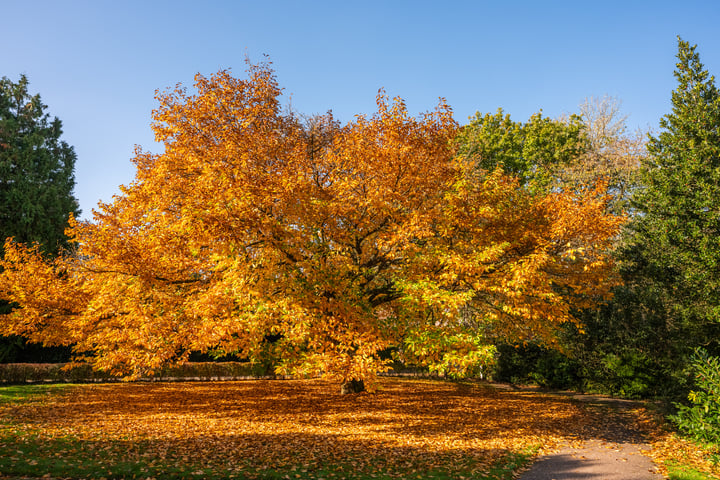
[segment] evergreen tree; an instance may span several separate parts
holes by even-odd
[[[16,84],[4,76],[0,81],[0,256],[2,252],[4,240],[9,237],[23,243],[39,243],[46,254],[55,255],[68,243],[64,233],[70,214],[79,215],[78,203],[72,192],[75,184],[74,171],[76,156],[73,148],[60,139],[62,132],[61,121],[48,115],[39,95],[31,96],[28,92],[28,79],[22,75]],[[67,349],[44,349],[37,345],[25,345],[25,341],[17,337],[0,337],[0,361],[55,361],[67,357]],[[6,313],[12,306],[0,298],[0,313]]]
[[[66,243],[64,232],[70,214],[79,215],[78,203],[72,192],[75,184],[74,171],[76,156],[73,148],[60,139],[62,132],[62,124],[58,118],[51,118],[45,111],[46,107],[38,95],[31,96],[28,92],[28,79],[23,75],[16,84],[4,76],[0,81],[0,235],[2,241],[8,237],[13,237],[16,241],[25,243],[36,242],[42,244],[45,252],[54,256]]]
[[[648,148],[649,156],[642,167],[643,187],[634,197],[634,206],[638,213],[626,253],[631,271],[635,271],[645,290],[644,298],[661,298],[665,315],[665,327],[669,334],[682,334],[677,340],[716,347],[720,322],[720,95],[714,81],[700,62],[695,47],[680,39],[676,75],[678,87],[672,94],[672,112],[661,119],[662,133],[649,141]]]

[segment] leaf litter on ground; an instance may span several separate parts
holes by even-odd
[[[407,478],[434,475],[438,478],[496,478],[492,472],[511,473],[530,455],[553,451],[565,442],[597,437],[604,418],[576,401],[528,392],[495,390],[484,385],[424,380],[382,379],[375,394],[342,395],[334,393],[337,386],[318,380],[214,382],[202,383],[133,383],[72,386],[60,393],[34,402],[0,404],[0,413],[3,417],[0,457],[12,458],[23,467],[12,473],[5,462],[0,469],[3,474],[41,474],[88,471],[88,475],[191,478]]]

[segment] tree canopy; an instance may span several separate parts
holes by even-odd
[[[75,184],[74,171],[76,156],[73,148],[60,139],[62,132],[62,123],[57,117],[51,119],[39,95],[31,96],[28,91],[28,79],[23,75],[16,84],[4,76],[0,81],[0,234],[2,238],[13,237],[19,242],[39,242],[46,253],[55,254],[68,242],[63,232],[68,224],[69,215],[79,215],[78,203],[73,194]]]
[[[553,119],[543,116],[541,111],[533,115],[524,123],[514,121],[500,108],[495,114],[482,114],[478,112],[468,125],[463,128],[457,138],[460,155],[474,163],[476,168],[482,171],[492,171],[499,167],[506,173],[517,177],[522,185],[528,184],[531,188],[548,188],[561,169],[573,163],[586,151],[588,146],[585,136],[585,127],[580,116],[573,115],[566,119]]]
[[[500,108],[495,114],[476,113],[468,125],[462,127],[457,137],[458,154],[463,157],[481,173],[500,168],[507,174],[517,177],[522,185],[532,191],[544,192],[552,189],[569,190],[585,188],[602,180],[606,182],[613,197],[612,206],[617,213],[622,213],[627,206],[629,198],[638,181],[637,176],[641,159],[645,154],[645,134],[639,132],[628,134],[624,117],[619,117],[620,101],[608,96],[600,98],[588,98],[580,107],[579,115],[575,114],[554,119],[543,116],[542,112],[535,113],[524,123],[515,121]]]
[[[623,254],[628,276],[642,293],[642,303],[651,308],[651,315],[661,319],[662,329],[677,340],[684,339],[691,344],[705,344],[717,348],[717,334],[720,323],[720,214],[717,207],[720,194],[720,95],[713,79],[701,63],[695,47],[679,38],[676,72],[678,86],[672,93],[672,112],[664,116],[660,123],[662,130],[659,135],[651,138],[648,147],[649,155],[642,168],[642,187],[633,198],[633,206],[639,213],[633,223],[627,246]]]
[[[612,282],[607,249],[624,218],[608,212],[606,189],[603,185],[577,192],[529,193],[516,177],[495,168],[478,177],[477,165],[456,154],[454,139],[459,129],[443,100],[435,110],[417,117],[410,116],[402,100],[377,95],[377,112],[342,125],[329,114],[305,120],[281,108],[280,89],[270,64],[249,65],[247,79],[236,79],[224,70],[210,77],[196,76],[195,94],[180,88],[158,94],[153,129],[165,148],[161,154],[136,151],[137,178],[109,203],[100,205],[91,222],[73,221],[69,231],[76,250],[52,261],[42,259],[35,248],[7,243],[1,292],[24,307],[4,319],[2,331],[53,344],[70,344],[98,368],[137,376],[171,361],[184,361],[192,351],[234,352],[254,360],[268,354],[277,360],[277,371],[301,376],[321,374],[343,383],[373,379],[388,361],[379,352],[393,348],[417,361],[463,368],[482,357],[493,340],[500,337],[553,341],[556,326],[573,319],[573,309],[602,299]]]

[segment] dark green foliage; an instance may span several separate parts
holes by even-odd
[[[717,348],[720,331],[720,175],[720,95],[711,76],[704,69],[694,48],[680,39],[676,76],[680,85],[672,94],[673,111],[661,120],[662,131],[659,136],[651,139],[648,146],[649,156],[642,168],[643,186],[632,199],[636,213],[628,242],[622,252],[626,274],[633,279],[632,283],[653,322],[675,341],[686,342],[686,352],[697,345],[705,345],[712,349]]]
[[[28,343],[21,336],[0,337],[0,364],[7,363],[64,363],[70,361],[72,354],[71,347],[44,347],[39,344]]]
[[[632,285],[616,287],[612,301],[593,311],[581,312],[580,317],[584,324],[584,335],[573,331],[565,337],[565,341],[573,355],[583,366],[582,375],[586,390],[632,398],[662,397],[676,399],[685,395],[687,386],[687,375],[683,367],[677,339],[667,330],[662,313],[662,304],[646,296]],[[626,282],[630,283],[634,280],[627,277]]]
[[[558,389],[570,389],[583,390],[583,384],[580,376],[581,366],[577,361],[558,351],[534,344],[516,345],[498,345],[498,357],[493,376],[493,380],[521,384],[536,384],[543,387]]]
[[[50,118],[39,95],[31,96],[28,91],[28,79],[23,75],[16,84],[4,76],[0,81],[0,256],[6,237],[13,237],[16,242],[41,244],[44,252],[50,255],[55,255],[68,244],[64,232],[67,226],[69,215],[80,215],[78,203],[73,194],[75,184],[74,171],[76,156],[72,147],[60,140],[62,125],[58,118]],[[59,350],[44,350],[13,338],[0,338],[0,362],[13,361],[50,361],[67,360],[67,353]],[[0,299],[0,313],[7,313],[11,308],[8,303]]]
[[[64,232],[70,214],[79,215],[78,203],[73,194],[75,182],[74,171],[76,156],[72,147],[60,140],[62,125],[58,118],[51,119],[47,113],[39,95],[31,96],[28,92],[28,79],[23,75],[17,84],[4,77],[0,81],[0,235],[3,241],[7,237],[14,237],[17,242],[40,242],[47,253],[56,254],[67,242]]]
[[[720,450],[720,358],[711,356],[703,349],[697,349],[692,359],[692,365],[694,372],[697,389],[689,394],[690,405],[680,405],[677,414],[671,417],[680,429],[702,443],[713,444]]]
[[[677,399],[686,395],[688,384],[688,375],[678,355],[678,342],[664,330],[652,322],[655,316],[643,313],[645,308],[627,287],[617,287],[612,302],[602,305],[591,311],[577,312],[584,324],[582,333],[573,325],[567,323],[557,335],[562,351],[533,344],[522,346],[500,346],[498,363],[494,379],[519,383],[532,383],[551,388],[570,389],[630,398],[661,398]]]
[[[564,389],[605,394],[625,398],[642,398],[671,396],[676,399],[686,391],[677,387],[686,383],[673,384],[681,372],[674,376],[666,372],[651,353],[632,346],[612,344],[609,339],[599,342],[600,336],[594,331],[572,338],[568,334],[564,341],[568,349],[564,352],[534,344],[520,345],[502,345],[498,347],[499,356],[493,376],[493,380],[521,384],[533,384],[552,389]]]
[[[588,361],[583,364],[584,390],[625,398],[637,399],[641,398],[656,397],[664,394],[657,386],[665,384],[657,374],[657,369],[652,357],[643,352],[630,348],[626,348],[620,353],[611,352],[595,351],[584,357]]]

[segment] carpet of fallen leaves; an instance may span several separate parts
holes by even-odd
[[[49,455],[69,459],[79,450],[109,464],[142,463],[156,474],[163,465],[183,465],[200,476],[208,472],[219,472],[223,477],[262,478],[265,472],[287,472],[289,478],[315,478],[318,471],[325,477],[350,477],[348,470],[359,475],[408,478],[410,473],[441,471],[452,477],[479,476],[513,453],[544,452],[557,448],[561,443],[605,436],[610,441],[623,441],[624,430],[613,433],[612,419],[569,399],[518,391],[500,391],[478,384],[464,384],[424,380],[384,379],[375,394],[339,395],[335,385],[316,380],[215,382],[205,383],[135,383],[73,386],[60,395],[51,396],[41,402],[0,405],[0,415],[12,424],[16,445],[30,438],[36,444],[48,444]]]
[[[202,383],[137,383],[77,386],[41,404],[31,403],[5,407],[20,437],[25,434],[45,441],[72,438],[87,444],[87,450],[118,462],[144,461],[149,463],[186,462],[203,469],[219,469],[245,476],[261,475],[264,469],[312,471],[336,464],[362,472],[401,476],[413,471],[440,470],[461,474],[484,472],[509,453],[553,448],[570,435],[581,435],[588,420],[582,407],[568,401],[518,392],[503,392],[477,386],[433,381],[392,379],[381,382],[377,394],[337,395],[337,386],[319,381],[253,381]]]
[[[667,429],[657,428],[652,436],[651,448],[647,454],[659,465],[664,466],[660,471],[667,472],[667,466],[677,465],[681,465],[692,468],[715,478],[720,478],[720,465],[713,460],[713,453],[716,453],[716,449],[704,449],[697,444]]]

